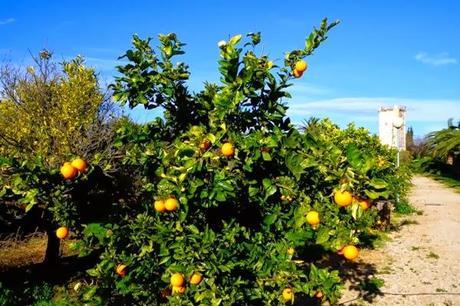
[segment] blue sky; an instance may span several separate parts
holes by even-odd
[[[289,100],[290,114],[295,123],[312,116],[329,117],[342,126],[352,121],[377,133],[377,110],[380,105],[402,104],[408,107],[408,125],[413,126],[416,136],[445,127],[448,117],[460,118],[460,1],[350,1],[221,1],[215,0],[197,1],[36,1],[2,0],[0,14],[0,56],[25,65],[29,60],[29,51],[36,52],[43,48],[51,49],[57,58],[68,58],[80,54],[85,56],[89,65],[94,66],[107,83],[115,73],[116,58],[129,48],[131,35],[137,33],[142,36],[155,36],[159,33],[175,32],[187,45],[183,60],[189,63],[192,73],[190,87],[199,91],[204,80],[218,81],[217,63],[218,55],[217,42],[235,34],[262,31],[262,50],[281,64],[285,51],[303,46],[304,39],[314,25],[318,24],[324,16],[332,20],[339,19],[343,22],[331,32],[326,43],[309,60],[309,70],[292,88],[293,98]],[[131,114],[136,120],[145,121],[157,114],[137,109]]]

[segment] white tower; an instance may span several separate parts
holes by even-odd
[[[400,106],[396,105],[392,107],[381,107],[379,110],[379,138],[382,143],[401,150],[406,150],[406,106]]]

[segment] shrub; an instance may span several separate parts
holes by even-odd
[[[117,67],[120,73],[112,87],[115,99],[132,107],[142,105],[147,109],[162,107],[165,116],[144,125],[127,124],[119,128],[116,144],[123,149],[124,157],[120,171],[140,176],[135,205],[115,223],[95,224],[86,226],[85,235],[92,238],[89,248],[101,248],[102,254],[96,267],[88,271],[95,284],[85,289],[82,300],[126,304],[159,304],[168,302],[175,305],[284,304],[292,296],[284,291],[289,288],[293,298],[320,296],[323,301],[336,302],[340,294],[341,283],[337,271],[333,271],[321,261],[322,256],[339,250],[347,244],[358,245],[360,234],[369,230],[376,218],[376,208],[364,209],[360,202],[364,199],[394,198],[401,188],[399,180],[408,180],[394,169],[393,153],[381,145],[366,131],[352,126],[343,131],[328,121],[320,122],[316,130],[311,126],[302,133],[295,128],[286,116],[288,91],[293,79],[302,76],[295,68],[296,63],[308,56],[327,38],[327,32],[338,23],[328,24],[326,19],[306,39],[304,48],[287,53],[284,61],[279,67],[266,56],[255,54],[261,39],[260,33],[250,33],[245,37],[238,35],[219,43],[221,84],[205,83],[205,88],[197,93],[190,93],[185,82],[190,74],[185,63],[173,61],[174,57],[183,53],[183,45],[175,34],[159,35],[160,46],[155,51],[150,45],[151,40],[133,36],[133,48],[124,55],[130,63]],[[335,192],[347,190],[353,194],[353,203],[340,208],[333,200]],[[198,285],[190,284],[189,277],[198,271],[204,278]],[[320,223],[308,222],[306,216],[311,211],[318,212]],[[174,276],[173,287],[170,283],[171,276],[180,274],[185,280],[185,286],[181,287],[182,277]]]

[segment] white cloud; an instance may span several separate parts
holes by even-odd
[[[8,18],[6,19],[0,20],[0,25],[4,25],[12,23],[16,21],[14,18]]]
[[[436,66],[446,65],[453,64],[457,64],[457,59],[453,57],[449,56],[447,52],[431,55],[425,52],[418,52],[414,57],[414,59],[421,62],[425,64]]]

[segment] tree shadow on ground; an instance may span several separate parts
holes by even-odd
[[[372,302],[377,296],[382,296],[383,294],[380,290],[378,284],[375,283],[377,270],[375,265],[359,261],[351,261],[345,260],[341,255],[332,253],[320,262],[319,266],[329,267],[338,270],[342,280],[347,281],[350,285],[349,290],[358,292],[357,299],[361,299],[368,302]],[[353,305],[352,303],[347,305]]]
[[[316,266],[322,268],[327,268],[331,270],[338,270],[340,278],[349,284],[348,290],[356,292],[356,298],[351,301],[348,301],[340,305],[359,305],[358,302],[363,300],[372,303],[376,297],[384,295],[380,290],[381,285],[383,285],[382,281],[375,277],[377,270],[374,264],[367,263],[360,261],[347,261],[343,256],[336,253],[328,253],[325,255],[324,250],[319,246],[309,246],[308,252],[298,255],[307,262],[315,263]],[[318,299],[303,297],[298,299],[300,302],[293,304],[298,306],[315,305],[321,305]]]
[[[26,289],[44,284],[45,283],[52,285],[63,285],[68,284],[69,280],[85,278],[86,270],[94,266],[99,258],[99,254],[96,252],[88,256],[80,257],[76,255],[61,258],[59,263],[52,265],[44,263],[35,263],[19,267],[10,268],[0,272],[0,282],[3,286],[16,293],[18,297],[23,295]]]

